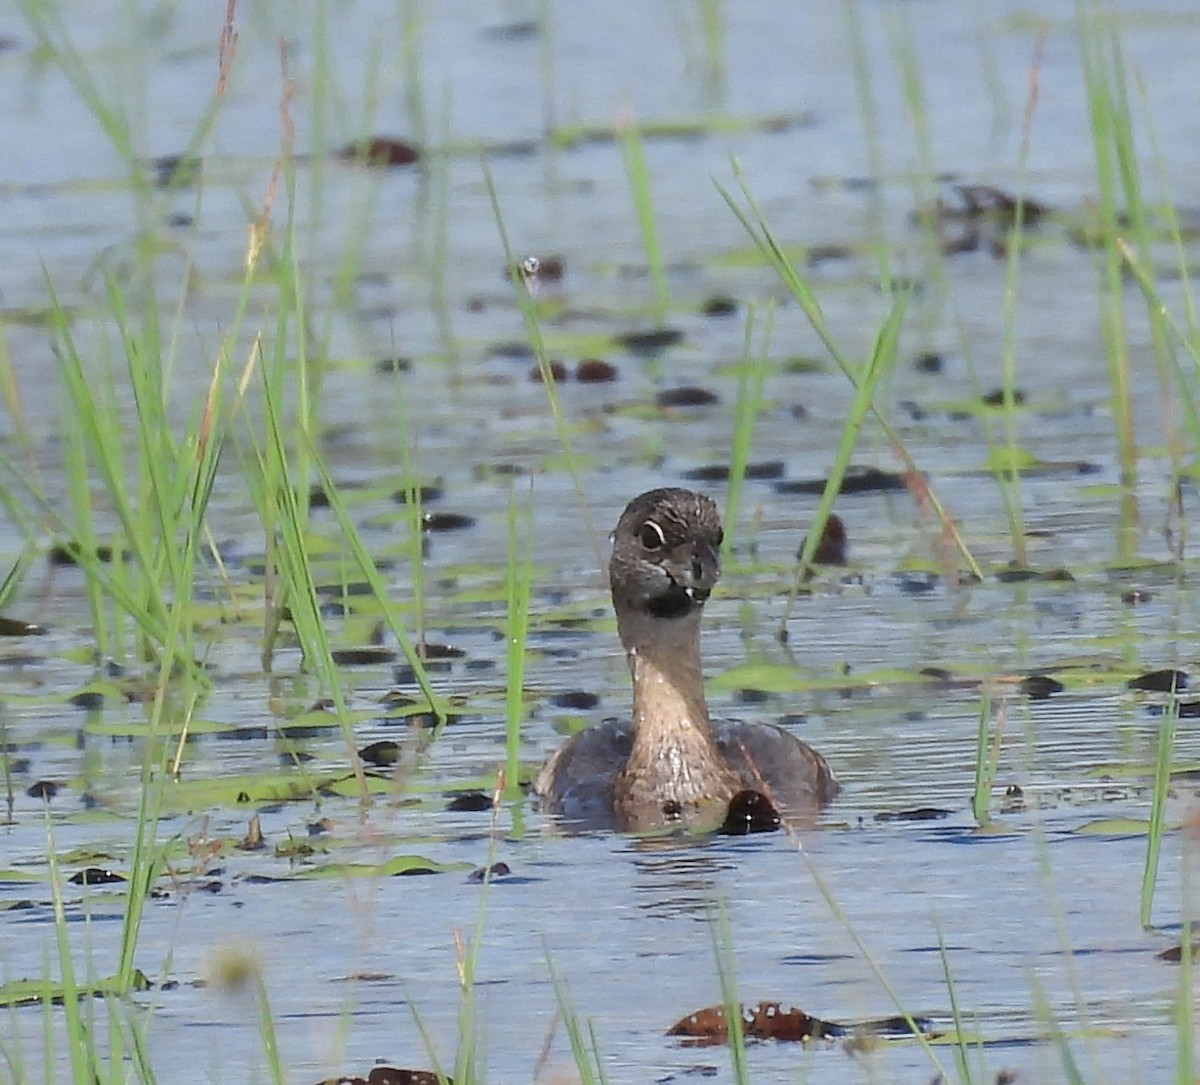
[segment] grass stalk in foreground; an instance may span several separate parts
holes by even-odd
[[[655,316],[660,322],[664,319],[670,300],[662,254],[657,231],[649,175],[639,128],[636,119],[631,117],[619,127],[618,135],[654,292],[654,304]]]
[[[1129,346],[1126,336],[1121,256],[1116,243],[1126,217],[1134,226],[1134,234],[1145,240],[1145,211],[1137,178],[1137,161],[1120,49],[1108,13],[1100,9],[1093,0],[1076,0],[1076,22],[1096,167],[1098,229],[1100,233],[1097,278],[1102,332],[1117,442],[1122,485],[1131,495],[1136,485],[1138,452],[1134,428],[1132,381]],[[1136,541],[1131,527],[1123,517],[1118,537],[1118,561],[1130,560]],[[1123,191],[1124,207],[1117,202]]]
[[[46,809],[46,853],[52,893],[52,902],[66,1035],[73,1079],[78,1084],[98,1079],[95,1052],[81,1016],[79,992],[76,980],[64,903],[62,878],[58,862],[48,803]],[[46,1067],[54,1065],[49,1059]]]
[[[481,164],[504,254],[505,264],[509,271],[529,342],[534,352],[559,442],[580,510],[581,518],[595,550],[598,567],[603,568],[606,562],[597,542],[598,538],[586,498],[579,465],[553,377],[535,302],[511,246],[501,210],[497,191],[486,158]]]
[[[949,1079],[928,1036],[921,1029],[912,1015],[902,1002],[897,991],[855,928],[807,852],[800,850],[819,893],[836,919],[849,936],[892,1002],[898,1013],[905,1021],[917,1042],[929,1060],[936,1074],[943,1080]]]
[[[727,1032],[727,1042],[730,1053],[732,1076],[737,1085],[748,1085],[750,1079],[747,1061],[741,1002],[737,990],[735,961],[728,912],[723,901],[717,901],[709,913],[709,929],[712,937]]]
[[[950,968],[949,954],[945,942],[944,935],[939,926],[938,934],[939,955],[948,994],[955,1033],[953,1048],[956,1066],[960,1082],[964,1085],[972,1085],[974,1080],[971,1070],[969,1051],[963,1019],[958,1000],[956,987]]]
[[[738,510],[751,450],[756,419],[762,408],[762,392],[768,366],[768,356],[773,324],[774,306],[768,307],[759,347],[754,346],[755,307],[751,304],[748,308],[741,356],[738,368],[738,389],[734,412],[734,425],[731,443],[727,493],[723,521],[726,527],[721,556],[726,559],[732,551],[738,520]]]
[[[787,289],[800,306],[813,329],[837,366],[856,389],[863,378],[861,373],[845,358],[825,323],[824,315],[814,294],[796,270],[785,249],[774,235],[750,189],[740,165],[735,158],[733,162],[733,172],[747,205],[744,210],[728,191],[718,183],[716,187],[726,203],[779,276]],[[974,576],[982,580],[982,572],[966,544],[955,522],[946,511],[932,489],[926,485],[922,489],[922,497],[928,501],[945,533],[953,542]],[[915,461],[888,422],[881,409],[872,398],[868,402],[868,407],[911,479],[920,477]],[[902,296],[893,309],[893,316],[903,301]]]
[[[1139,919],[1143,928],[1151,928],[1151,915],[1162,841],[1167,793],[1169,789],[1173,750],[1179,715],[1179,704],[1177,696],[1172,692],[1160,720],[1147,846],[1140,896]]]
[[[894,366],[897,355],[896,346],[908,299],[902,296],[894,304],[890,313],[878,330],[871,354],[863,370],[855,376],[855,396],[843,427],[830,471],[799,556],[787,605],[781,619],[780,638],[786,639],[786,624],[800,590],[810,570],[826,523],[838,494],[864,422],[873,408],[873,400],[880,381]]]
[[[972,813],[978,826],[984,826],[990,819],[990,805],[1003,734],[1005,714],[1003,705],[999,705],[995,714],[995,734],[989,737],[989,730],[993,715],[992,696],[985,686],[981,693],[974,784],[972,796]]]
[[[586,1036],[571,1002],[567,987],[547,954],[547,962],[560,1018],[567,1036],[578,1075],[579,1085],[605,1085],[607,1080],[594,1029],[589,1021]]]
[[[1008,520],[1014,558],[1020,566],[1028,566],[1021,482],[1022,454],[1017,433],[1016,374],[1016,325],[1017,291],[1025,233],[1026,185],[1033,118],[1039,98],[1040,76],[1045,37],[1044,31],[1038,39],[1034,64],[1030,74],[1028,99],[1024,110],[1018,161],[1018,182],[1012,223],[1007,232],[1003,314],[1003,344],[1001,360],[1002,416],[1006,451],[1005,459],[995,464],[995,473]]]
[[[524,684],[527,639],[529,626],[533,547],[533,510],[531,501],[518,510],[514,491],[510,490],[507,514],[508,553],[506,575],[507,618],[506,622],[507,668],[504,793],[505,799],[516,799],[521,796],[519,763],[521,731],[525,711]]]

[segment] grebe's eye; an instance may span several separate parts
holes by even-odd
[[[660,526],[654,520],[647,520],[638,531],[639,540],[644,548],[649,551],[655,551],[662,548],[665,544],[665,536]]]

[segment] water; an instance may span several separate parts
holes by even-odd
[[[1123,520],[1092,257],[1067,236],[1097,193],[1071,3],[1041,4],[1048,28],[1029,158],[1029,192],[1063,213],[1036,233],[1020,269],[1015,332],[1022,444],[1059,468],[1022,485],[1032,564],[1070,569],[1076,580],[904,590],[902,571],[955,566],[934,519],[905,492],[842,497],[855,569],[828,573],[788,612],[791,565],[816,501],[749,482],[734,528],[740,548],[707,612],[705,649],[715,713],[769,721],[801,711],[800,732],[835,765],[845,789],[813,834],[651,844],[611,835],[569,837],[525,803],[477,814],[446,811],[445,790],[492,784],[503,750],[504,575],[509,491],[532,501],[536,562],[523,760],[535,767],[571,718],[621,714],[628,694],[601,577],[605,535],[629,496],[727,458],[745,320],[699,313],[713,294],[765,305],[784,296],[771,271],[745,262],[748,240],[710,181],[733,187],[728,156],[736,154],[773,227],[787,243],[849,247],[810,271],[833,335],[852,358],[866,350],[882,314],[873,222],[881,223],[895,272],[919,280],[886,404],[892,422],[989,572],[1013,556],[980,415],[962,409],[999,383],[1004,339],[1004,263],[983,250],[949,258],[939,282],[910,220],[921,153],[898,90],[894,45],[908,34],[922,76],[933,165],[968,182],[1014,186],[1021,117],[1038,28],[1019,4],[860,5],[878,99],[883,188],[858,184],[870,171],[843,10],[821,2],[726,5],[726,93],[713,108],[690,5],[552,5],[552,75],[539,38],[494,33],[533,5],[421,5],[420,70],[434,141],[505,148],[540,137],[549,106],[559,124],[702,117],[791,118],[785,127],[645,141],[679,344],[650,359],[612,347],[611,335],[655,326],[643,252],[618,146],[602,139],[491,160],[498,196],[517,252],[563,255],[562,309],[545,319],[555,358],[602,355],[619,367],[615,383],[560,386],[593,524],[584,520],[532,362],[495,352],[523,336],[477,155],[466,150],[425,171],[369,172],[335,160],[300,165],[301,261],[331,356],[321,414],[327,458],[399,600],[411,598],[403,511],[392,501],[406,448],[446,493],[429,508],[474,516],[472,528],[430,535],[425,572],[429,634],[466,652],[435,680],[463,713],[416,761],[401,790],[363,811],[353,799],[181,805],[167,792],[160,838],[173,841],[166,897],[148,905],[136,961],[164,986],[133,999],[158,1081],[266,1080],[256,1006],[248,994],[197,985],[228,947],[261,960],[289,1081],[306,1082],[371,1065],[429,1066],[413,1009],[451,1065],[460,1003],[454,937],[471,938],[485,891],[466,874],[496,857],[514,872],[487,889],[478,972],[480,1049],[494,1081],[528,1078],[555,1023],[551,965],[596,1033],[611,1081],[731,1077],[723,1048],[688,1048],[663,1036],[674,1020],[721,999],[709,915],[726,903],[741,997],[779,1001],[845,1023],[906,1009],[950,1028],[951,996],[982,1041],[980,1080],[1010,1067],[1022,1081],[1065,1080],[1052,1028],[1066,1031],[1085,1080],[1161,1080],[1174,1070],[1176,969],[1155,958],[1185,917],[1181,834],[1167,837],[1150,934],[1136,920],[1146,840],[1109,819],[1146,818],[1161,698],[1125,690],[1126,677],[1164,665],[1196,670],[1197,598],[1181,566],[1113,568],[1122,531],[1140,558],[1169,563],[1176,531],[1161,393],[1137,297],[1127,294],[1141,460],[1137,521]],[[204,188],[153,194],[155,219],[192,214],[200,225],[167,229],[155,285],[169,313],[193,264],[178,347],[179,418],[187,419],[239,290],[247,212],[262,201],[278,147],[279,35],[287,38],[298,152],[312,152],[314,96],[337,89],[329,146],[350,142],[369,93],[380,101],[368,131],[406,135],[401,17],[391,5],[353,2],[332,14],[328,84],[314,82],[312,17],[280,3],[239,8],[237,65],[204,166]],[[18,48],[0,55],[7,141],[1,284],[5,336],[46,494],[62,500],[59,391],[43,312],[49,275],[85,351],[120,361],[96,268],[122,269],[134,253],[135,214],[121,161],[57,69],[37,63],[33,31],[0,10]],[[0,642],[0,685],[15,800],[0,867],[41,878],[47,839],[41,803],[23,792],[36,779],[66,785],[51,805],[54,841],[67,871],[126,862],[142,755],[138,705],[84,712],[65,700],[91,680],[89,618],[80,573],[39,564],[9,611],[45,624],[46,637]],[[131,11],[117,3],[71,13],[71,33],[104,93],[125,104],[145,156],[181,153],[215,83],[219,5],[165,8],[131,33]],[[211,650],[215,688],[198,713],[210,732],[185,748],[184,779],[296,776],[289,750],[314,774],[345,770],[346,749],[332,727],[280,746],[273,727],[320,694],[286,649],[263,676],[251,621],[224,629]],[[795,305],[777,305],[754,461],[781,460],[788,481],[824,475],[852,395]],[[1121,4],[1123,44],[1162,158],[1142,163],[1184,211],[1199,204],[1190,101],[1197,20],[1150,2]],[[853,1057],[838,1044],[753,1046],[752,1074],[928,1082],[935,1068],[917,1045],[890,1042]],[[50,891],[38,881],[5,886],[0,977],[55,973]],[[230,456],[211,514],[237,589],[254,598],[262,529]],[[114,969],[122,899],[108,890],[67,887],[77,959],[99,976]],[[976,832],[969,807],[983,676],[1006,709],[992,832]],[[360,742],[412,736],[377,704],[394,675],[382,664],[348,669]],[[447,866],[440,875],[263,881],[335,863],[381,863],[403,854]],[[42,1081],[43,1011],[24,1007],[6,1020],[4,1053],[19,1048],[30,1080]],[[647,409],[657,391],[686,384],[714,389],[718,405],[670,412]],[[1014,681],[1040,668],[1067,680],[1068,690],[1040,703],[1018,696]],[[870,429],[854,459],[896,470],[889,446]],[[338,644],[366,643],[371,616],[329,624]],[[334,304],[338,261],[362,247],[346,301]],[[555,709],[554,695],[581,689],[600,695],[594,711]],[[1181,781],[1167,805],[1172,824],[1194,811],[1194,787]],[[319,849],[295,865],[272,851],[293,837]],[[928,805],[948,812],[934,822],[876,819]],[[269,849],[236,849],[257,812]],[[440,184],[447,200],[444,281],[437,260]],[[1200,756],[1184,720],[1175,763]],[[906,361],[931,350],[946,360],[933,375]],[[399,355],[412,370],[384,375],[375,361]],[[560,1027],[547,1065],[570,1064]],[[962,680],[942,685],[917,673],[933,665]],[[251,327],[272,325],[266,291]],[[4,523],[8,559],[20,537]]]

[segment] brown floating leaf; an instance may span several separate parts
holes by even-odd
[[[347,144],[337,152],[338,157],[349,161],[362,163],[374,167],[394,167],[412,165],[420,159],[420,151],[415,145],[396,138],[376,136]]]
[[[19,637],[44,634],[44,628],[35,624],[12,618],[0,616],[0,636],[11,637]]]
[[[564,363],[559,360],[551,360],[546,365],[553,383],[561,383],[567,380],[568,372]],[[544,374],[540,365],[534,364],[529,373],[530,380],[537,382],[544,382]]]
[[[448,1077],[440,1079],[436,1074],[429,1071],[405,1069],[382,1065],[373,1067],[365,1078],[355,1075],[344,1075],[334,1078],[325,1079],[317,1085],[439,1085],[443,1081],[448,1085],[453,1085],[453,1080]]]
[[[1183,945],[1179,944],[1167,948],[1156,954],[1157,959],[1170,963],[1181,963],[1183,952]],[[1195,959],[1200,958],[1200,942],[1192,942],[1190,949],[1191,956]]]
[[[613,364],[599,358],[588,358],[580,360],[575,371],[575,379],[581,383],[607,383],[617,379],[618,371]]]
[[[847,1030],[842,1026],[823,1021],[795,1008],[784,1009],[779,1002],[760,1001],[756,1006],[741,1008],[743,1034],[746,1038],[803,1041],[811,1039],[824,1039],[844,1035]],[[723,1006],[711,1006],[691,1014],[677,1022],[668,1030],[667,1035],[685,1037],[701,1047],[728,1042],[728,1027]]]
[[[852,1024],[841,1024],[822,1020],[794,1007],[784,1008],[777,1002],[760,1001],[754,1007],[741,1006],[742,1034],[748,1039],[775,1040],[785,1042],[806,1042],[810,1040],[865,1035],[902,1037],[912,1035],[914,1028],[927,1035],[934,1035],[931,1020],[919,1017],[910,1019],[897,1016],[872,1019]],[[667,1035],[684,1037],[686,1043],[697,1046],[707,1046],[728,1042],[728,1030],[723,1006],[711,1006],[696,1012],[680,1020],[668,1030]]]

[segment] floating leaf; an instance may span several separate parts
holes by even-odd
[[[1140,819],[1114,817],[1094,820],[1079,826],[1073,830],[1077,835],[1123,836],[1137,836],[1146,835],[1149,830],[1149,821]]]
[[[746,1038],[795,1042],[843,1037],[861,1033],[879,1036],[911,1036],[914,1024],[923,1034],[931,1031],[931,1022],[923,1018],[914,1018],[911,1023],[903,1017],[878,1018],[853,1024],[841,1024],[822,1020],[794,1007],[784,1008],[779,1002],[761,1001],[755,1005],[741,1007],[742,1031]],[[728,1027],[723,1006],[711,1006],[691,1014],[677,1022],[667,1031],[667,1035],[684,1037],[689,1043],[700,1046],[722,1044],[728,1042]]]
[[[366,1077],[355,1075],[343,1076],[323,1080],[317,1085],[453,1085],[453,1078],[441,1077],[431,1071],[415,1070],[380,1065],[372,1067]]]
[[[0,985],[0,1006],[21,1006],[38,1004],[47,1001],[61,1005],[65,996],[63,984],[45,979],[11,981]],[[129,990],[146,991],[151,985],[147,977],[139,970],[134,970],[129,987],[124,986],[116,976],[77,985],[76,990],[79,998],[126,994]]]

